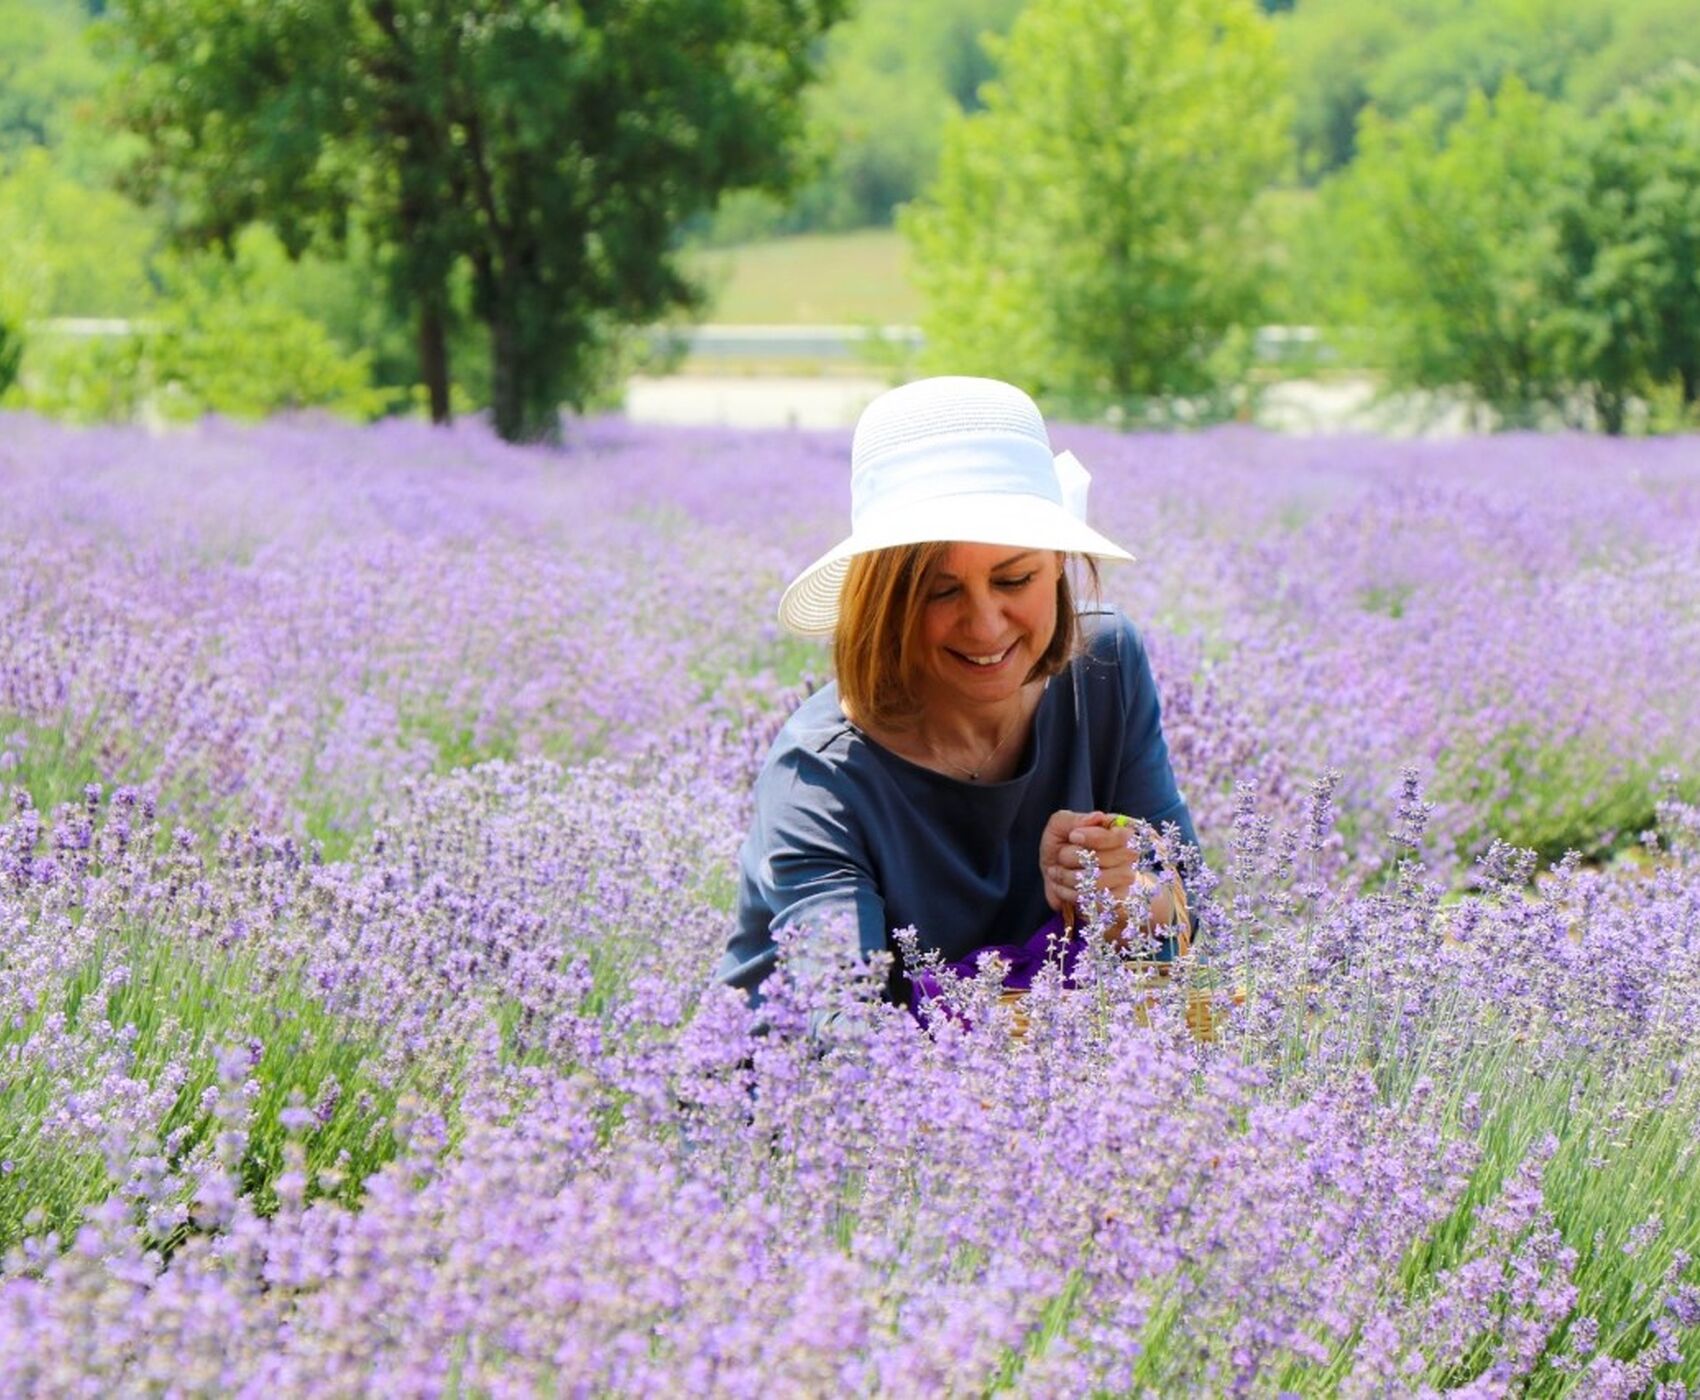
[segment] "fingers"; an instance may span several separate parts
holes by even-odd
[[[1042,835],[1042,842],[1060,844],[1068,840],[1071,832],[1077,829],[1097,825],[1097,820],[1105,814],[1094,812],[1085,813],[1059,810],[1048,819]]]
[[[1126,823],[1113,824],[1112,819],[1107,818],[1101,823],[1082,823],[1069,831],[1067,839],[1070,844],[1077,847],[1084,846],[1099,852],[1129,849],[1132,832],[1131,825]]]
[[[1058,863],[1060,852],[1068,840],[1070,832],[1080,827],[1091,823],[1092,818],[1102,814],[1092,813],[1083,813],[1061,810],[1054,813],[1047,821],[1040,840],[1039,857],[1042,870],[1047,870]]]
[[[1156,889],[1156,879],[1139,867],[1131,857],[1125,860],[1113,858],[1097,863],[1097,887],[1119,896],[1135,886]],[[1063,853],[1062,862],[1045,867],[1043,873],[1047,886],[1066,893],[1071,897],[1079,887],[1083,878],[1084,863],[1078,851],[1070,848]]]
[[[1055,912],[1078,903],[1078,889],[1086,851],[1091,851],[1097,864],[1099,889],[1119,898],[1125,895],[1140,877],[1136,853],[1129,843],[1133,835],[1130,819],[1101,811],[1083,813],[1058,810],[1048,821],[1041,839],[1040,862],[1047,905]]]
[[[1077,873],[1058,866],[1050,866],[1043,869],[1045,899],[1048,907],[1057,912],[1076,903],[1078,896],[1076,883]]]
[[[1083,840],[1073,841],[1058,848],[1053,863],[1072,869],[1082,868],[1086,861],[1086,852],[1090,851],[1099,869],[1106,873],[1131,866],[1137,862],[1138,854],[1118,832],[1089,830],[1070,834],[1082,836]]]

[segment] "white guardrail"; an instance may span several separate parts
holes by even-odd
[[[651,332],[655,344],[682,342],[687,354],[699,359],[780,358],[839,359],[864,358],[882,346],[915,351],[925,343],[921,328],[907,325],[866,326],[860,325],[708,325]],[[1254,354],[1260,362],[1277,363],[1308,357],[1329,358],[1319,327],[1307,326],[1265,326],[1254,331]]]
[[[117,318],[69,317],[37,320],[25,322],[26,332],[47,334],[75,338],[117,337],[151,328],[149,322]]]

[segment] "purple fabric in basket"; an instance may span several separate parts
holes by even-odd
[[[1004,990],[1029,990],[1035,977],[1055,948],[1060,948],[1065,985],[1069,985],[1077,958],[1084,947],[1084,939],[1079,935],[1067,937],[1060,914],[1054,916],[1020,944],[989,945],[976,950],[963,959],[942,964],[936,969],[921,969],[914,973],[910,985],[910,1011],[919,1016],[924,1005],[943,994],[942,974],[947,972],[971,979],[977,975],[981,961],[994,954],[1003,957],[1010,965],[1003,981]]]

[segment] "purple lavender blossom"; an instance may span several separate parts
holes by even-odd
[[[1174,757],[1214,861],[1184,866],[1200,925],[1196,954],[1160,976],[1091,945],[1072,976],[1036,974],[1016,1040],[992,972],[958,989],[970,1014],[919,1027],[828,929],[797,939],[759,1024],[735,993],[711,986],[754,767],[823,653],[783,642],[767,620],[783,577],[842,527],[843,436],[669,432],[592,422],[560,453],[512,449],[473,429],[209,426],[168,440],[3,419],[0,537],[0,1025],[0,1392],[256,1391],[866,1393],[1500,1394],[1563,1388],[1630,1396],[1697,1384],[1694,1169],[1700,1032],[1700,808],[1670,768],[1699,773],[1692,721],[1700,500],[1692,443],[1514,439],[1454,444],[1298,443],[1234,431],[1168,439],[1058,430],[1098,475],[1103,527],[1142,554],[1104,584],[1149,635]]]

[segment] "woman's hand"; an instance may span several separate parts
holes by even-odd
[[[1141,868],[1129,840],[1132,833],[1126,820],[1103,812],[1080,813],[1061,810],[1051,815],[1041,836],[1040,859],[1047,906],[1068,916],[1076,905],[1083,850],[1092,850],[1098,859],[1100,888],[1121,900],[1137,889],[1150,897],[1145,926],[1166,926],[1175,916],[1175,902],[1170,891],[1149,872]],[[1118,944],[1123,940],[1125,920],[1119,918],[1109,932],[1110,939]]]
[[[1082,851],[1092,850],[1098,859],[1100,888],[1120,898],[1126,895],[1141,874],[1129,842],[1130,831],[1126,824],[1114,826],[1115,816],[1102,812],[1077,813],[1059,809],[1048,821],[1041,836],[1039,859],[1048,907],[1059,912],[1076,903],[1079,873],[1083,865]]]

